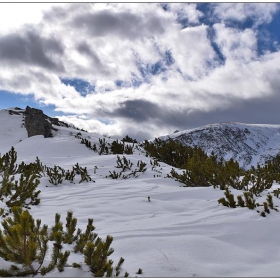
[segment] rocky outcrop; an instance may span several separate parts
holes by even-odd
[[[160,137],[163,140],[168,140],[169,138],[176,140],[185,145],[193,147],[198,146],[209,155],[213,152],[220,158],[227,160],[231,158],[239,162],[240,166],[248,170],[252,165],[256,167],[257,163],[264,164],[280,153],[280,125],[252,124],[232,123],[220,123],[207,125],[199,128],[187,130]]]
[[[52,137],[52,124],[48,116],[45,115],[42,110],[31,108],[27,105],[25,112],[25,126],[27,130],[28,136],[29,137],[31,137],[37,135],[42,135],[46,138],[48,137]]]

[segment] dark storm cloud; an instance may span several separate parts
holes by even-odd
[[[113,112],[108,114],[109,115],[131,119],[140,123],[148,120],[151,118],[155,118],[159,117],[160,109],[157,105],[151,102],[143,100],[138,99],[136,100],[129,100],[124,102],[120,104],[120,107]]]
[[[171,107],[167,109],[148,101],[138,100],[132,100],[122,103],[121,106],[112,113],[107,114],[106,117],[111,117],[109,116],[125,118],[139,124],[139,129],[125,131],[129,135],[139,141],[146,139],[150,139],[161,136],[152,134],[141,128],[145,122],[151,122],[158,127],[162,127],[169,128],[172,134],[177,128],[181,131],[202,126],[209,124],[223,122],[236,122],[256,124],[280,124],[280,100],[279,96],[275,95],[268,98],[253,99],[247,100],[227,97],[215,96],[212,98],[219,98],[223,105],[225,100],[230,103],[230,105],[208,111],[198,110],[191,110],[187,108],[181,111],[176,110]]]
[[[218,110],[214,110],[207,112],[200,111],[198,110],[192,113],[190,113],[186,119],[186,128],[181,127],[181,129],[193,128],[212,123],[225,122],[238,122],[256,124],[280,124],[280,101],[279,96],[275,96],[265,99],[236,100],[232,100],[232,104],[230,108],[221,108]]]
[[[153,34],[164,33],[164,28],[161,21],[158,17],[154,16],[148,15],[141,17],[140,15],[132,14],[127,12],[123,12],[115,13],[107,11],[102,11],[98,13],[86,13],[77,16],[73,18],[72,23],[73,27],[80,29],[85,29],[90,36],[101,37],[108,35],[112,35],[121,36],[124,38],[134,39],[143,36]]]
[[[0,57],[1,61],[16,65],[19,63],[23,63],[29,65],[34,65],[49,69],[50,70],[63,70],[63,65],[55,61],[50,58],[51,54],[56,54],[60,55],[63,54],[63,48],[61,44],[56,39],[50,38],[43,38],[37,33],[33,31],[28,31],[22,34],[16,33],[10,34],[0,37]]]

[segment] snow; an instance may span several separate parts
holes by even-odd
[[[249,124],[233,122],[229,122],[227,123],[219,123],[206,125],[198,128],[181,131],[180,133],[175,133],[159,137],[163,140],[167,140],[169,138],[179,140],[182,144],[189,145],[193,147],[196,145],[204,150],[204,152],[210,155],[212,151],[219,157],[223,157],[226,161],[232,158],[238,161],[241,166],[246,169],[250,168],[252,165],[256,167],[258,162],[261,166],[272,156],[274,156],[280,152],[280,125],[258,124]]]
[[[280,213],[273,210],[265,217],[261,217],[256,211],[245,208],[229,208],[219,205],[217,201],[223,195],[223,191],[209,187],[183,188],[181,183],[169,178],[164,178],[172,167],[162,162],[155,172],[151,166],[149,157],[145,157],[145,153],[136,150],[133,155],[124,155],[136,166],[138,159],[147,163],[147,171],[136,178],[114,180],[105,176],[114,170],[119,171],[116,167],[117,155],[99,155],[80,144],[80,140],[74,137],[78,131],[72,128],[58,127],[52,139],[39,136],[28,138],[25,129],[21,127],[22,116],[9,115],[8,111],[0,110],[0,147],[1,153],[7,152],[13,145],[18,154],[18,161],[33,162],[37,157],[48,166],[58,165],[68,170],[78,162],[80,166],[87,167],[94,182],[86,182],[73,184],[66,181],[57,186],[51,185],[46,178],[41,178],[40,189],[40,204],[32,207],[30,211],[35,219],[40,218],[43,224],[53,225],[55,214],[59,212],[64,223],[67,211],[73,211],[73,216],[78,219],[77,227],[85,229],[89,217],[94,219],[95,232],[103,238],[111,234],[114,238],[112,246],[115,250],[111,257],[116,265],[120,257],[125,258],[121,274],[126,271],[133,277],[278,277],[280,273],[280,250],[279,244]],[[82,269],[66,267],[64,272],[53,271],[45,277],[92,277],[86,265],[82,265]],[[67,263],[83,263],[83,256],[72,252]],[[104,136],[79,131],[85,137],[89,136],[92,142],[98,144],[98,139]],[[8,267],[8,263],[0,258],[0,268]],[[143,275],[137,275],[138,267],[143,269]],[[279,200],[273,196],[275,205],[280,205]],[[232,189],[232,193],[236,196],[239,192]],[[259,201],[265,201],[264,195]],[[71,248],[64,245],[63,249]],[[95,165],[98,168],[94,174]],[[279,188],[276,183],[273,188]],[[51,260],[49,254],[46,260]],[[152,199],[149,203],[148,196]]]

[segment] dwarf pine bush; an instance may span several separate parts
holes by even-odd
[[[37,177],[38,176],[30,171],[28,173],[22,174],[20,175],[20,179],[15,181],[15,183],[10,186],[13,191],[13,192],[6,201],[6,205],[9,207],[16,206],[22,206],[29,209],[29,205],[37,205],[40,203],[40,199],[38,197],[41,191],[35,191],[38,186],[40,182],[37,178]]]
[[[73,166],[71,171],[68,170],[66,171],[62,168],[58,166],[54,166],[54,168],[46,167],[46,172],[49,178],[49,182],[55,186],[62,183],[65,179],[73,183],[76,175],[80,175],[80,179],[79,183],[81,183],[85,181],[90,182],[88,181],[95,182],[91,178],[88,172],[87,167],[83,168],[78,163],[74,166]]]
[[[113,172],[109,171],[110,175],[108,176],[113,179],[117,179],[121,177],[122,173],[123,172],[118,173],[114,170]]]
[[[267,202],[263,202],[264,211],[269,214],[270,212],[269,208],[268,207],[268,203]]]
[[[267,200],[268,207],[271,209],[273,209],[277,211],[279,210],[276,208],[275,208],[272,196],[269,192],[267,195],[266,201]]]
[[[57,185],[62,183],[65,178],[65,170],[62,168],[56,165],[53,168],[47,167],[46,172],[49,178],[49,182],[54,185],[57,186]]]
[[[86,230],[83,234],[79,228],[78,230],[75,239],[76,241],[74,249],[74,252],[78,252],[82,253],[86,244],[90,241],[93,242],[97,236],[97,234],[93,232],[95,228],[93,225],[93,219],[88,219],[88,222]]]
[[[245,207],[245,203],[241,195],[238,195],[237,198],[239,208],[240,207]]]
[[[132,143],[137,143],[137,140],[132,138],[127,135],[120,141]]]
[[[4,174],[2,173],[6,171],[7,171],[9,175],[13,175],[16,174],[17,168],[18,168],[16,163],[17,159],[17,154],[13,146],[12,146],[9,152],[8,152],[1,157],[1,153],[0,156],[0,175]]]
[[[105,138],[101,139],[99,137],[99,152],[98,150],[99,155],[106,154],[110,153],[109,152],[109,149],[105,140]]]
[[[89,267],[94,276],[101,277],[101,276],[114,277],[119,275],[124,260],[122,257],[115,268],[113,266],[113,261],[107,258],[115,251],[111,246],[114,237],[107,235],[105,242],[94,233],[93,219],[89,219],[85,233],[80,229],[76,230],[77,219],[73,217],[72,211],[67,213],[65,229],[60,219],[60,214],[56,214],[55,219],[55,224],[51,229],[50,234],[47,225],[41,225],[41,219],[35,221],[28,210],[23,211],[21,207],[11,207],[12,216],[6,218],[1,222],[2,228],[0,228],[0,258],[12,262],[10,269],[0,269],[0,276],[4,277],[11,276],[24,276],[40,274],[45,275],[56,268],[62,273],[67,263],[70,254],[70,250],[63,251],[63,244],[73,244],[75,252],[83,253],[85,262]],[[55,241],[52,245],[52,249],[51,260],[48,265],[45,265],[45,258],[48,252],[50,241]],[[75,267],[73,263],[73,267],[81,268],[80,264]],[[126,272],[124,276],[129,276]]]
[[[252,193],[250,192],[243,192],[243,193],[245,200],[245,207],[247,207],[247,208],[252,210],[252,209],[256,208],[256,203]]]
[[[137,167],[139,168],[139,172],[143,172],[143,173],[148,169],[146,167],[147,163],[146,163],[141,160],[140,159],[137,163]]]
[[[92,242],[88,242],[84,250],[84,259],[86,264],[90,267],[90,271],[92,272],[94,277],[115,277],[119,276],[121,266],[125,259],[121,258],[116,268],[116,275],[113,274],[114,269],[112,260],[107,258],[115,251],[111,246],[113,240],[112,236],[108,235],[105,241],[99,238]]]
[[[0,276],[26,276],[30,274],[36,275],[42,266],[48,248],[47,243],[48,243],[47,228],[45,224],[42,228],[40,220],[35,221],[28,211],[22,211],[22,208],[18,207],[12,207],[11,209],[13,217],[6,218],[1,222],[3,230],[0,229],[0,257],[6,260],[16,263],[18,265],[12,265],[10,270],[0,269]]]
[[[127,159],[124,155],[122,159],[118,156],[117,157],[117,162],[116,160],[117,165],[116,168],[121,168],[123,173],[124,171],[129,170],[130,170],[133,165],[132,161],[131,163],[129,159],[128,161]]]
[[[231,193],[227,186],[224,193],[225,197],[224,199],[224,197],[219,199],[218,202],[218,203],[231,208],[236,208],[236,203],[234,199],[234,195],[232,194]]]
[[[27,165],[21,164],[21,171],[19,180],[15,180],[15,175],[11,175],[11,169],[12,173],[16,170],[15,165],[14,159],[16,159],[16,153],[12,148],[11,152],[5,155],[4,158],[13,158],[13,160],[4,160],[5,164],[6,165],[2,165],[2,173],[0,177],[0,200],[4,202],[8,208],[5,212],[2,211],[4,215],[8,214],[12,206],[18,206],[27,208],[31,205],[36,205],[40,203],[38,196],[41,192],[36,190],[40,182],[38,178],[39,177],[38,173],[36,169],[36,165]],[[10,168],[9,164],[12,164],[14,168]]]

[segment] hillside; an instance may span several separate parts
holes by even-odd
[[[172,167],[159,161],[159,166],[152,165],[153,159],[145,156],[145,151],[136,144],[133,148],[133,154],[120,156],[124,156],[133,163],[132,170],[136,169],[139,161],[146,162],[146,172],[137,172],[137,176],[131,176],[127,179],[113,179],[109,177],[111,171],[121,171],[117,166],[117,154],[98,154],[81,143],[81,138],[87,139],[98,146],[103,136],[78,130],[70,126],[53,125],[53,137],[45,138],[41,135],[29,137],[23,124],[23,114],[9,114],[9,109],[0,111],[0,154],[7,153],[13,145],[18,155],[18,162],[32,163],[38,156],[44,165],[51,167],[58,165],[65,169],[69,169],[78,162],[81,167],[86,167],[93,181],[79,183],[78,179],[72,183],[64,181],[56,186],[49,183],[47,175],[40,178],[39,191],[40,204],[31,206],[30,212],[35,219],[41,219],[43,224],[54,225],[55,214],[59,212],[64,223],[67,211],[71,211],[78,220],[77,227],[85,230],[88,218],[94,218],[95,232],[104,239],[108,235],[115,237],[112,246],[116,251],[110,256],[115,265],[122,256],[125,260],[121,273],[128,272],[130,277],[275,277],[280,275],[279,227],[280,213],[273,210],[265,217],[260,216],[256,211],[245,208],[228,208],[218,204],[217,200],[222,197],[224,192],[218,188],[208,187],[183,188],[181,183],[166,177]],[[47,277],[91,277],[91,273],[84,263],[83,254],[71,252],[64,271],[60,272],[56,269],[45,276]],[[271,190],[265,190],[263,195],[257,199],[264,202],[266,194],[280,187],[275,182]],[[8,268],[11,264],[0,257],[0,268]],[[272,136],[258,136],[266,143],[272,143],[267,140]],[[277,138],[276,127],[268,130]],[[275,206],[280,206],[279,198],[274,197]],[[51,251],[46,257],[46,263],[51,260]],[[81,268],[71,267],[74,262],[80,264]],[[112,143],[115,139],[105,138],[105,142]],[[67,249],[72,250],[71,245],[64,245],[63,250]],[[143,269],[143,274],[136,274],[139,268]],[[241,192],[233,189],[232,193],[236,195]],[[266,131],[266,128],[257,128],[261,131]],[[254,131],[253,125],[249,133]],[[124,174],[130,174],[128,169]]]
[[[165,140],[169,138],[180,141],[183,145],[187,145],[192,147],[197,146],[201,148],[209,155],[213,152],[216,155],[227,160],[231,158],[238,161],[241,166],[248,169],[251,165],[256,166],[258,163],[263,164],[280,152],[280,125],[253,124],[235,123],[220,123],[216,124],[212,124],[197,128],[183,131],[160,137],[161,139]]]

